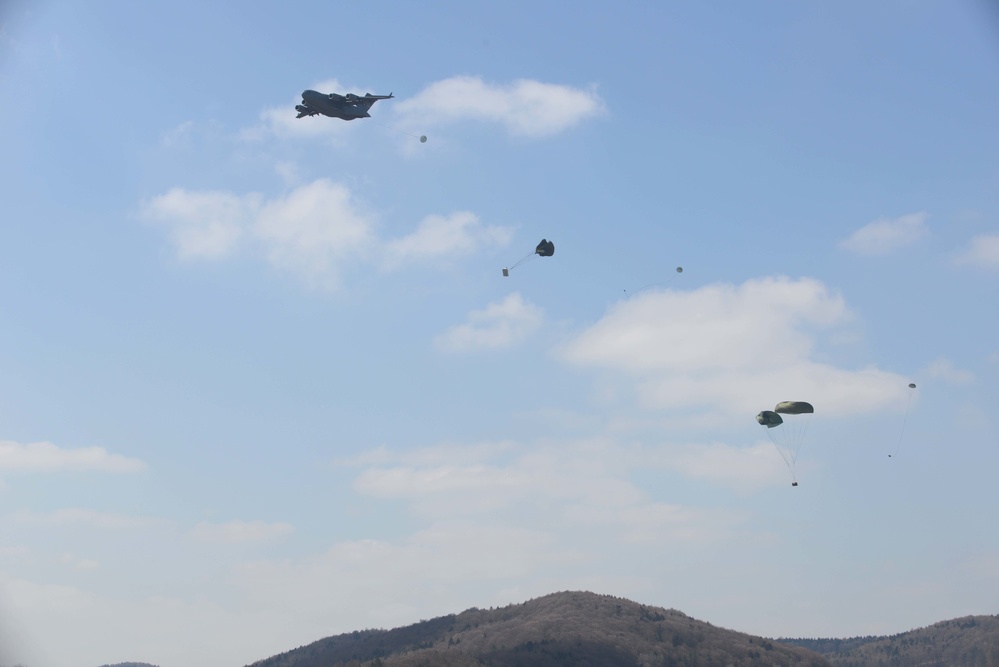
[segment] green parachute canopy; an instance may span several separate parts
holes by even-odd
[[[759,424],[768,428],[773,428],[782,424],[783,420],[780,415],[773,411],[765,410],[759,413],[756,417]]]
[[[774,411],[781,414],[797,415],[814,413],[814,407],[809,403],[801,401],[784,401],[776,405]]]

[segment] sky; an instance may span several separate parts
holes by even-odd
[[[685,2],[366,2],[360,3],[14,2],[0,8],[0,665],[87,667],[130,660],[174,667],[240,666],[342,631],[400,626],[473,607],[501,606],[562,590],[588,590],[678,610],[712,624],[764,636],[840,637],[896,633],[964,615],[999,613],[999,486],[999,6],[985,0]],[[384,94],[367,119],[294,118],[304,90]],[[785,400],[810,401],[815,410],[768,432],[755,415]],[[793,472],[770,439],[801,427]],[[555,242],[554,257],[531,255],[542,237]]]

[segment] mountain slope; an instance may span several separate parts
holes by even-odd
[[[253,667],[331,667],[335,665],[376,665],[386,667],[482,667],[533,667],[565,665],[603,667],[748,667],[758,665],[782,665],[798,667],[830,667],[825,659],[811,651],[720,628],[691,618],[678,611],[646,606],[620,598],[584,592],[562,592],[492,610],[473,609],[393,630],[366,630],[323,639],[303,647],[254,663]]]
[[[807,648],[826,656],[834,667],[912,667],[918,665],[926,667],[999,667],[999,616],[969,616],[937,623],[928,627],[886,637],[866,637],[847,639],[779,639],[780,642]]]

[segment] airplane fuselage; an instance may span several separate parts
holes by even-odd
[[[302,94],[302,104],[295,106],[300,117],[320,114],[330,117],[346,120],[370,117],[368,111],[374,102],[383,99],[389,99],[393,95],[383,96],[375,96],[370,94],[360,97],[352,94],[340,95],[335,93],[325,94],[312,90],[305,90]]]

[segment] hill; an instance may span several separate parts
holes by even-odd
[[[806,648],[824,655],[834,667],[914,667],[918,665],[925,667],[999,667],[999,616],[969,616],[937,623],[927,627],[889,636],[877,636],[846,639],[780,639],[779,642]]]
[[[366,630],[330,637],[255,663],[251,667],[487,667],[548,667],[561,665],[579,667],[747,667],[759,665],[782,665],[798,667],[829,667],[829,661],[812,651],[721,628],[694,619],[678,611],[642,605],[628,600],[585,592],[562,592],[491,610],[472,609],[393,630]]]

